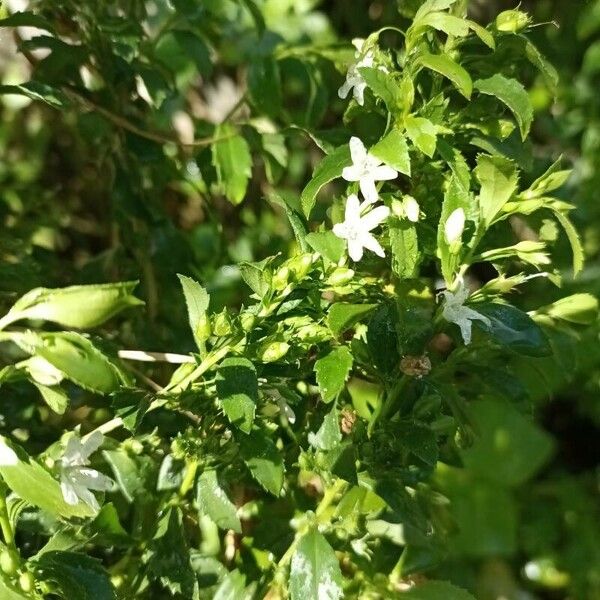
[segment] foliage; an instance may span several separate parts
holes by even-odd
[[[558,443],[530,416],[581,367],[572,358],[597,334],[597,301],[579,282],[589,277],[583,253],[594,254],[589,225],[582,243],[572,216],[570,172],[537,131],[555,88],[566,103],[555,69],[540,51],[550,26],[537,27],[523,10],[496,11],[487,21],[465,0],[387,2],[367,32],[363,6],[344,18],[316,2],[178,0],[87,2],[32,0],[23,12],[5,8],[0,28],[14,36],[21,56],[3,75],[0,139],[0,214],[6,233],[0,241],[0,376],[3,435],[0,439],[0,525],[2,532],[0,592],[6,598],[397,598],[464,600],[557,589],[585,599],[600,593],[593,476],[572,477],[555,467]],[[558,146],[574,143],[558,118]],[[583,74],[597,76],[592,44]],[[341,38],[344,21],[365,38]],[[579,161],[595,164],[594,144]],[[582,20],[583,38],[597,31]],[[579,362],[600,363],[591,352]]]

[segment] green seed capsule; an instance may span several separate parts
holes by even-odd
[[[256,322],[256,318],[254,314],[250,313],[242,313],[240,316],[240,323],[242,328],[244,332],[248,332],[252,330]]]
[[[7,548],[0,553],[0,567],[3,572],[8,575],[14,575],[17,571],[19,562],[16,556],[11,552]]]
[[[33,591],[35,588],[35,579],[32,573],[28,572],[25,572],[20,575],[19,579],[19,583],[20,587],[23,591],[28,593]]]
[[[516,10],[508,10],[500,13],[496,18],[495,24],[498,31],[514,33],[520,32],[530,24],[531,18],[524,12]]]
[[[229,335],[232,331],[231,321],[226,309],[220,313],[215,316],[213,322],[213,332],[215,336],[221,337]]]
[[[280,359],[287,354],[290,347],[288,343],[284,342],[271,342],[266,345],[263,350],[261,354],[262,361],[267,363],[274,362]]]
[[[210,318],[205,313],[198,319],[198,323],[196,327],[196,337],[200,340],[205,341],[210,337],[212,332],[211,327]]]
[[[290,274],[290,270],[287,266],[283,266],[277,270],[272,279],[272,285],[274,289],[279,290],[283,290],[287,286]]]
[[[354,270],[344,267],[337,267],[333,273],[328,277],[327,283],[332,286],[340,286],[345,284],[352,280],[355,274]]]
[[[304,254],[295,257],[287,262],[288,267],[298,281],[302,280],[308,273],[313,262],[313,258],[312,254]]]

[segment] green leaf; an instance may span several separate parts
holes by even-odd
[[[81,328],[93,328],[103,323],[124,309],[133,306],[144,305],[142,301],[134,297],[132,293],[138,282],[134,281],[127,282],[91,285],[73,286],[55,289],[37,288],[30,291],[19,299],[9,311],[8,316],[12,315],[12,320],[25,319],[50,321],[66,327]]]
[[[218,181],[224,194],[232,204],[237,205],[244,199],[251,174],[252,158],[248,144],[232,124],[225,123],[218,126],[215,131],[215,138],[224,138],[212,144],[212,160],[217,172]]]
[[[246,577],[236,569],[227,573],[227,574],[217,588],[213,597],[213,600],[243,600],[244,596]]]
[[[442,11],[447,9],[455,4],[456,0],[426,0],[419,8],[415,14],[414,18],[414,22],[418,22],[422,19],[428,14],[435,11]]]
[[[401,279],[407,279],[414,278],[417,274],[417,267],[421,258],[419,252],[416,226],[408,220],[390,219],[388,222],[389,235],[392,254],[392,268],[395,274]]]
[[[39,29],[45,30],[49,32],[55,31],[50,22],[43,17],[32,12],[15,12],[9,16],[0,20],[0,28],[5,27],[9,27],[13,28],[18,27],[33,27]]]
[[[18,95],[25,96],[36,101],[41,101],[54,108],[65,108],[69,106],[70,102],[63,92],[51,86],[34,81],[30,81],[22,84],[14,85],[0,85],[0,95]]]
[[[556,210],[554,212],[555,216],[566,232],[573,254],[573,276],[577,276],[582,271],[584,264],[584,251],[578,232],[568,217],[560,211]]]
[[[133,458],[123,449],[107,450],[102,452],[105,459],[111,468],[119,488],[126,500],[130,503],[134,502],[139,495],[144,493],[144,482],[139,472],[138,466]]]
[[[330,402],[336,398],[343,389],[353,364],[353,357],[347,346],[341,346],[331,351],[329,354],[315,362],[314,370],[316,373],[316,379],[323,401]]]
[[[239,266],[241,275],[246,284],[250,287],[257,296],[261,298],[270,290],[270,274],[266,269],[266,261],[259,263],[242,262]]]
[[[340,600],[343,596],[342,586],[343,582],[338,560],[333,550],[323,535],[316,530],[312,530],[302,537],[292,558],[289,581],[289,589],[291,600],[325,599],[330,600]]]
[[[445,54],[433,54],[425,53],[418,57],[418,63],[442,75],[450,80],[465,98],[470,99],[473,87],[471,77],[465,69]]]
[[[340,429],[338,412],[335,404],[329,413],[325,417],[319,429],[316,433],[309,432],[308,437],[308,441],[310,445],[317,449],[326,451],[334,449],[340,442],[342,438]]]
[[[0,597],[3,600],[28,600],[30,596],[24,596],[19,592],[15,591],[7,586],[0,577]]]
[[[207,312],[210,300],[210,296],[204,287],[191,278],[178,274],[178,277],[182,286],[187,308],[189,323],[198,347],[201,348],[206,338],[204,330],[207,325]]]
[[[93,515],[93,510],[81,501],[75,506],[66,503],[63,497],[59,483],[44,469],[32,459],[19,447],[0,435],[0,474],[5,482],[12,491],[30,504],[38,507],[55,516],[72,517],[85,517]]]
[[[216,471],[212,469],[207,469],[199,476],[197,484],[197,501],[200,513],[207,515],[219,528],[227,530],[231,529],[238,533],[242,533],[240,520],[237,515],[236,507],[233,505],[220,485],[218,480]]]
[[[207,78],[211,75],[213,68],[210,55],[210,51],[203,39],[190,31],[186,30],[174,30],[172,33],[177,43],[183,51],[194,63],[200,75]]]
[[[264,33],[266,25],[263,15],[261,11],[257,5],[254,0],[241,0],[247,9],[250,13],[255,23],[258,32],[261,36]]]
[[[281,110],[281,86],[279,69],[277,61],[271,56],[260,56],[253,59],[248,68],[248,90],[252,101],[260,111],[274,118],[278,115]]]
[[[598,300],[593,295],[586,293],[577,293],[561,299],[547,306],[541,308],[536,311],[537,314],[543,314],[555,319],[559,319],[576,324],[587,325],[594,323],[598,318]]]
[[[475,175],[481,186],[479,201],[481,219],[488,228],[500,212],[505,204],[517,190],[518,180],[518,174],[515,164],[511,161],[498,156],[478,155],[477,160],[477,166],[474,171]]]
[[[249,469],[254,479],[267,491],[275,496],[279,496],[284,483],[284,467],[282,458],[278,449],[273,440],[260,430],[254,429],[250,434],[246,435],[239,439],[242,458]]]
[[[346,246],[344,239],[339,238],[331,231],[327,231],[325,232],[321,232],[309,233],[306,237],[306,241],[309,245],[313,249],[324,257],[333,262],[338,263],[344,255]]]
[[[464,37],[468,35],[469,31],[469,23],[465,19],[443,12],[439,11],[437,12],[430,12],[420,19],[414,21],[410,29],[411,33],[415,33],[420,30],[427,27],[431,27],[437,30],[445,33],[449,36]]]
[[[475,326],[487,332],[496,343],[528,356],[539,357],[552,355],[552,350],[544,333],[529,315],[510,305],[491,303],[479,303],[472,308],[490,320],[489,324],[479,320],[473,322]]]
[[[307,218],[308,218],[316,202],[317,193],[328,183],[341,176],[344,167],[348,166],[352,163],[348,144],[337,148],[330,154],[324,157],[314,170],[311,180],[302,191],[300,199],[302,208]]]
[[[469,414],[478,433],[472,446],[461,451],[461,456],[466,467],[478,477],[491,482],[507,486],[518,486],[531,478],[548,461],[553,449],[552,438],[529,418],[517,411],[509,402],[489,401],[478,401],[470,405]]]
[[[402,593],[402,598],[408,600],[475,600],[474,596],[462,589],[448,582],[431,580],[424,583],[419,584]]]
[[[387,165],[404,174],[410,176],[411,172],[410,158],[405,137],[399,130],[394,129],[389,133],[376,144],[369,149],[369,154],[377,158]]]
[[[55,583],[64,597],[70,600],[116,600],[116,593],[110,581],[108,574],[101,565],[100,561],[80,553],[59,551],[49,551],[42,554],[35,563],[41,573],[42,579],[49,580]]]
[[[28,334],[28,341],[33,342],[30,353],[40,356],[64,374],[67,378],[83,388],[100,393],[110,393],[117,390],[120,386],[122,379],[117,368],[86,338],[76,332],[62,332],[60,333]]]
[[[400,86],[390,74],[377,68],[363,67],[358,69],[364,80],[375,96],[382,99],[391,113],[398,112],[399,107],[402,106],[402,90]]]
[[[438,459],[438,446],[436,436],[433,430],[428,426],[417,423],[400,423],[397,432],[398,437],[401,441],[401,444],[409,450],[413,454],[428,465],[434,467]]]
[[[69,403],[69,399],[65,391],[58,386],[47,386],[34,381],[33,383],[39,391],[47,405],[57,414],[64,414]]]
[[[359,304],[335,303],[330,308],[327,315],[327,325],[336,337],[354,325],[378,306],[375,304]]]
[[[531,124],[533,120],[533,110],[532,105],[526,90],[520,82],[514,79],[506,77],[500,74],[496,74],[487,79],[477,80],[474,84],[475,89],[484,94],[494,96],[509,108],[513,114],[519,126],[522,138],[524,141],[529,132]]]
[[[189,551],[182,523],[182,515],[179,508],[171,507],[159,519],[156,532],[153,538],[149,543],[144,557],[148,564],[148,572],[151,578],[159,581],[173,595],[180,594],[187,598],[196,600],[198,596],[198,584],[196,576],[191,567]]]
[[[246,433],[251,431],[258,400],[258,382],[255,366],[246,358],[230,357],[222,361],[217,372],[216,381],[217,395],[220,401],[224,412],[230,422]]]
[[[427,156],[431,158],[435,152],[437,140],[437,130],[434,124],[426,118],[421,117],[407,116],[405,120],[406,133],[416,147]]]

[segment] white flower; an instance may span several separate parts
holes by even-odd
[[[445,237],[448,244],[452,244],[461,238],[465,224],[465,214],[463,208],[457,208],[449,215],[445,223],[444,228]]]
[[[381,257],[385,256],[381,246],[370,232],[389,216],[389,209],[384,206],[376,207],[365,215],[361,217],[361,211],[366,207],[367,203],[361,205],[357,196],[353,194],[347,198],[345,210],[345,218],[344,222],[334,225],[333,230],[334,234],[338,237],[347,240],[349,256],[355,261],[361,260],[363,253],[363,249],[366,248]]]
[[[358,60],[358,62],[350,66],[347,72],[345,83],[338,89],[338,96],[342,99],[346,99],[351,89],[353,92],[353,96],[359,105],[364,106],[364,92],[367,85],[360,73],[359,69],[363,67],[374,67],[374,55],[372,51],[368,51],[362,55],[362,48],[365,40],[356,38],[352,42],[357,49],[355,56]],[[387,73],[387,68],[379,65],[378,69]]]
[[[356,137],[352,137],[349,143],[352,160],[352,166],[345,167],[342,172],[342,176],[346,181],[353,182],[358,181],[362,193],[365,199],[367,204],[376,202],[378,198],[378,193],[375,184],[376,181],[381,181],[392,180],[398,176],[398,172],[392,168],[383,164],[380,160],[368,153],[364,145],[360,139]]]
[[[447,290],[442,293],[444,297],[445,301],[442,313],[444,318],[448,321],[454,323],[459,326],[464,343],[468,345],[471,340],[472,321],[478,320],[490,326],[489,318],[466,306],[463,305],[469,295],[469,291],[460,278],[456,291],[452,292]]]
[[[95,431],[83,441],[76,437],[70,437],[61,460],[61,478],[60,485],[64,500],[71,505],[77,505],[80,500],[97,512],[100,508],[96,499],[90,490],[104,491],[112,489],[112,480],[96,470],[89,468],[89,456],[103,444],[104,436],[100,431]]]

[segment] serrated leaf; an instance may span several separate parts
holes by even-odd
[[[315,362],[314,370],[316,374],[316,379],[323,401],[330,402],[335,399],[342,390],[344,386],[352,367],[353,361],[353,357],[349,349],[345,346],[340,346]]]
[[[583,269],[585,257],[582,242],[576,229],[568,217],[560,211],[555,210],[554,212],[555,216],[565,231],[571,247],[573,255],[573,275],[577,276],[579,272]]]
[[[325,600],[340,600],[343,596],[342,588],[343,582],[338,560],[333,550],[323,535],[316,530],[312,530],[301,539],[292,558],[289,583],[289,590],[292,600],[320,599]]]
[[[518,173],[515,164],[511,161],[497,156],[479,155],[477,159],[477,166],[474,171],[476,177],[480,184],[479,203],[481,219],[488,228],[517,189]]]
[[[308,437],[308,441],[310,445],[317,449],[326,451],[334,449],[338,445],[342,438],[340,429],[338,412],[335,404],[329,413],[325,416],[321,425],[316,433],[309,432]]]
[[[58,386],[47,386],[34,381],[33,383],[39,391],[47,405],[57,414],[64,414],[69,403],[69,399],[65,391]]]
[[[69,504],[64,500],[59,483],[44,469],[35,461],[28,456],[21,448],[0,435],[0,473],[4,481],[13,492],[30,504],[38,507],[55,516],[72,517],[84,517],[93,515],[93,510],[81,501],[74,506]]]
[[[330,308],[327,315],[327,325],[336,337],[351,327],[377,307],[375,304],[361,304],[335,303]]]
[[[148,572],[151,578],[159,580],[163,587],[167,589],[173,597],[180,593],[186,598],[197,600],[199,596],[198,587],[196,576],[191,567],[189,551],[182,524],[182,515],[180,509],[175,507],[170,507],[159,519],[156,532],[153,538],[149,543],[144,557],[148,564]]]
[[[406,133],[416,147],[427,156],[431,158],[435,152],[437,141],[437,130],[433,123],[427,119],[422,117],[406,116],[405,121]]]
[[[284,467],[282,458],[278,449],[274,442],[265,433],[255,428],[250,434],[245,434],[239,439],[242,458],[249,469],[254,479],[267,491],[276,496],[279,496],[283,485],[284,477]]]
[[[0,28],[5,27],[33,27],[39,29],[45,30],[49,32],[55,31],[50,22],[40,15],[27,11],[22,12],[16,12],[3,19],[0,19]]]
[[[407,220],[390,219],[388,222],[389,235],[392,254],[392,268],[395,274],[401,279],[407,279],[415,277],[417,273],[417,267],[421,258],[419,253],[417,232],[416,227],[413,223]]]
[[[548,339],[540,328],[529,315],[512,306],[494,303],[479,303],[473,307],[476,311],[489,319],[489,324],[479,320],[472,322],[475,326],[487,332],[494,341],[502,346],[509,348],[519,353],[529,356],[537,357],[550,356],[552,352]]]
[[[327,231],[325,232],[316,232],[310,233],[305,237],[306,241],[311,248],[329,260],[337,264],[345,254],[346,245],[344,240],[338,237],[331,231]]]
[[[217,172],[218,181],[224,194],[232,204],[237,205],[244,199],[251,174],[252,160],[248,144],[233,125],[225,123],[218,126],[215,131],[215,138],[223,138],[212,145],[212,160]]]
[[[18,300],[9,311],[8,315],[13,315],[13,320],[22,319],[28,319],[43,320],[59,324],[66,327],[81,328],[92,328],[98,326],[128,307],[143,305],[142,301],[134,297],[132,293],[138,282],[134,281],[92,285],[80,285],[54,289],[42,288],[33,289]]]
[[[426,0],[419,8],[415,14],[414,21],[417,22],[423,18],[429,13],[435,11],[442,11],[447,9],[455,4],[456,0]]]
[[[238,533],[241,533],[241,524],[237,514],[236,508],[227,496],[225,492],[219,483],[216,471],[212,469],[207,469],[199,476],[197,484],[197,500],[200,513],[207,515],[219,528],[228,530],[231,529]]]
[[[433,54],[425,53],[418,57],[418,62],[424,66],[442,75],[450,80],[465,98],[470,99],[473,87],[471,78],[467,71],[460,65],[454,61],[448,56],[444,54]]]
[[[123,449],[107,450],[102,452],[103,456],[111,468],[116,482],[125,499],[130,503],[134,501],[138,495],[143,493],[144,489],[144,483],[135,460]]]
[[[358,69],[364,80],[375,96],[382,99],[391,113],[396,113],[401,105],[402,97],[402,91],[399,85],[388,72],[377,68],[363,67]]]
[[[587,293],[578,293],[561,299],[547,306],[541,308],[536,311],[537,314],[543,314],[555,319],[559,319],[576,324],[588,325],[596,321],[598,317],[598,299],[592,295]]]
[[[337,148],[330,154],[324,157],[314,170],[311,180],[302,191],[300,199],[302,208],[306,217],[308,218],[316,202],[317,193],[328,183],[341,176],[343,169],[351,164],[350,150],[348,145],[344,145]]]
[[[474,87],[481,93],[488,95],[494,96],[509,108],[515,117],[521,133],[521,137],[524,141],[529,132],[533,118],[533,110],[531,102],[526,90],[520,82],[515,79],[508,78],[498,73],[487,79],[481,79],[474,82]]]
[[[469,23],[464,19],[450,14],[446,12],[437,11],[428,13],[421,18],[414,21],[409,31],[414,34],[423,28],[430,27],[443,32],[449,36],[464,37],[468,35],[469,31]]]
[[[394,129],[389,133],[376,144],[369,149],[369,154],[379,159],[385,164],[410,177],[411,171],[410,158],[405,137],[399,130]]]
[[[116,592],[112,585],[108,574],[99,561],[86,555],[74,552],[56,551],[49,551],[42,554],[35,563],[43,578],[54,582],[62,593],[64,597],[70,600],[117,600]]]
[[[213,597],[213,600],[240,600],[244,599],[245,583],[246,577],[236,569],[227,573],[217,588]]]
[[[178,274],[178,277],[182,286],[183,291],[187,308],[189,324],[197,344],[200,348],[204,340],[201,336],[199,329],[205,325],[206,315],[209,306],[210,296],[204,287],[190,277]]]
[[[231,357],[222,361],[217,372],[216,381],[217,395],[221,403],[224,412],[230,422],[246,433],[251,431],[258,400],[258,381],[255,367],[248,359],[237,357]]]

